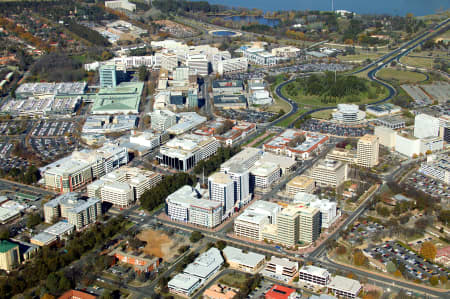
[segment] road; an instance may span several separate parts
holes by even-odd
[[[372,104],[379,104],[391,100],[397,93],[396,89],[389,84],[377,78],[376,73],[381,69],[389,65],[394,61],[398,61],[402,57],[408,54],[417,47],[421,45],[428,40],[442,33],[443,31],[448,30],[448,26],[450,19],[448,19],[421,34],[417,37],[407,42],[400,47],[374,61],[361,69],[351,73],[352,75],[369,71],[367,75],[368,79],[376,82],[386,87],[389,93],[384,99],[371,103]],[[297,104],[289,99],[283,96],[281,92],[281,88],[292,81],[294,79],[291,79],[279,85],[275,90],[276,95],[287,102],[290,103],[293,108],[287,117],[282,117],[280,121],[296,113],[298,109]],[[292,121],[289,127],[292,127],[294,123],[303,118],[316,112],[326,110],[335,109],[338,107],[334,106],[332,107],[326,107],[314,109],[304,112]],[[293,111],[295,106],[295,112]]]

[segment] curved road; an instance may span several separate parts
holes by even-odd
[[[448,29],[447,26],[450,21],[450,19],[448,19],[421,34],[417,37],[409,41],[390,53],[384,55],[378,59],[359,70],[350,74],[357,74],[366,71],[375,66],[377,66],[369,71],[367,75],[369,79],[378,83],[387,88],[389,92],[388,96],[381,100],[371,103],[372,104],[379,104],[388,101],[398,93],[389,83],[382,81],[376,77],[376,73],[381,69],[390,64],[392,61],[397,60],[406,55],[412,50],[443,31]],[[298,110],[298,105],[294,102],[282,95],[281,88],[296,79],[291,79],[284,82],[277,86],[275,90],[276,95],[288,103],[292,106],[292,110],[287,114],[272,123],[273,126],[285,119],[295,114]],[[310,110],[300,115],[292,121],[289,127],[292,127],[294,123],[308,115],[320,111],[332,109],[337,109],[336,105],[331,107],[324,107]],[[430,35],[427,38],[423,39],[426,35]],[[417,43],[421,38],[423,40]],[[387,60],[384,60],[389,57],[392,57]]]

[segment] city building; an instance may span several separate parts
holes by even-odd
[[[378,136],[366,134],[358,140],[357,147],[357,165],[368,168],[378,165],[379,161],[379,140]]]
[[[184,273],[180,273],[176,275],[168,282],[168,287],[171,293],[179,294],[185,296],[190,297],[198,288],[201,284],[201,279]]]
[[[0,224],[5,224],[8,222],[18,218],[21,216],[21,212],[19,211],[3,207],[0,207]]]
[[[214,95],[227,94],[240,94],[242,93],[244,89],[243,82],[242,80],[215,80],[212,87],[213,93]]]
[[[243,166],[239,164],[231,164],[230,167],[226,167],[222,172],[230,176],[231,180],[233,181],[234,191],[234,197],[236,205],[240,207],[247,204],[251,200],[250,185],[250,173],[248,169]]]
[[[15,243],[13,243],[7,240],[0,240],[0,269],[1,269],[8,272],[12,270],[14,266],[18,265],[21,261],[20,258],[19,245]]]
[[[414,137],[418,138],[422,138],[435,137],[439,136],[440,127],[440,123],[439,118],[434,117],[430,115],[424,114],[419,114],[415,116],[414,131]]]
[[[221,94],[219,95],[215,95],[213,98],[214,103],[214,107],[217,109],[246,109],[247,107],[247,100],[244,95],[240,94]]]
[[[320,223],[321,227],[325,229],[330,228],[337,219],[339,215],[337,211],[337,203],[326,199],[319,199],[317,195],[312,194],[303,192],[298,192],[294,197],[293,202],[303,204],[310,207],[319,209],[320,213]]]
[[[256,273],[264,266],[265,262],[265,255],[259,254],[252,252],[245,252],[241,249],[236,248],[234,247],[228,246],[223,249],[223,254],[226,260],[230,267],[236,269],[240,271],[251,273]]]
[[[269,273],[278,275],[282,277],[285,277],[291,280],[297,276],[298,276],[298,263],[296,262],[290,261],[289,259],[285,258],[279,258],[273,255],[269,261],[267,261],[264,271]]]
[[[148,254],[137,252],[129,252],[122,250],[119,246],[109,253],[110,256],[114,256],[117,260],[125,264],[131,265],[136,273],[147,273],[156,272],[159,266],[160,262],[160,258],[147,255]]]
[[[286,246],[292,247],[297,245],[300,243],[313,243],[319,236],[321,228],[321,218],[319,209],[300,204],[286,206],[277,216],[277,222],[273,225],[265,225],[262,232],[263,238],[269,241]]]
[[[295,177],[286,184],[286,192],[289,197],[294,197],[297,193],[302,192],[311,193],[314,191],[315,187],[315,181],[311,178],[306,176],[300,175],[302,176],[297,176]]]
[[[129,0],[115,0],[111,1],[105,1],[105,7],[115,9],[122,9],[127,10],[133,12],[136,10],[136,4],[129,2],[127,1]]]
[[[279,58],[268,52],[264,49],[260,48],[247,48],[243,53],[243,57],[247,58],[250,64],[254,64],[271,67],[272,66],[276,65],[278,62]]]
[[[234,232],[236,236],[247,238],[258,241],[262,241],[263,237],[262,232],[265,225],[272,224],[276,224],[277,215],[281,209],[279,205],[271,202],[258,200],[251,205],[241,214],[235,219],[234,224]]]
[[[181,137],[177,137],[169,141],[164,145],[160,147],[160,152],[157,158],[160,164],[166,165],[172,168],[183,171],[187,171],[196,166],[199,161],[206,159],[215,154],[220,145],[220,144],[215,138],[196,135],[194,134],[186,134]]]
[[[101,87],[97,93],[87,96],[85,102],[94,102],[91,111],[92,114],[139,114],[139,106],[144,86],[144,82],[123,82],[113,87]]]
[[[162,179],[162,175],[159,173],[134,167],[130,167],[124,166],[107,174],[100,179],[92,183],[87,186],[87,192],[89,197],[98,198],[105,202],[110,203],[118,207],[127,207],[137,200],[139,200],[146,191],[151,189],[159,183]]]
[[[348,171],[347,168],[347,164],[340,161],[327,159],[321,160],[318,164],[314,166],[311,173],[311,177],[315,180],[316,184],[322,186],[338,187],[342,183],[347,180]]]
[[[91,223],[95,223],[102,214],[102,208],[100,200],[96,198],[88,198],[87,200],[81,199],[80,194],[73,192],[63,194],[44,204],[44,218],[46,223],[53,223],[60,218],[64,218],[68,220],[68,223],[73,224],[78,231]]]
[[[283,155],[297,159],[302,159],[302,160],[310,158],[313,153],[319,152],[325,144],[329,141],[329,137],[327,136],[315,133],[307,133],[303,131],[291,129],[287,129],[264,144],[262,149],[266,152],[270,152],[279,155]]]
[[[143,147],[148,148],[148,150],[151,150],[158,147],[169,140],[169,136],[165,131],[159,132],[151,130],[141,131],[141,132],[133,130],[132,132],[131,130],[131,135],[129,140],[131,144],[136,144]]]
[[[328,285],[328,290],[335,295],[340,297],[349,298],[356,298],[361,291],[362,287],[359,281],[348,278],[342,276],[336,275],[336,276],[332,278],[330,283]]]
[[[236,201],[235,198],[235,189],[234,182],[228,174],[218,172],[211,175],[208,179],[208,183],[209,199],[212,201],[221,202],[223,207],[223,216],[226,217],[233,213],[234,206]]]
[[[108,115],[90,115],[86,120],[83,126],[82,131],[83,134],[102,134],[116,132],[126,131],[134,129],[136,127],[138,119],[136,115],[118,115],[114,116]]]
[[[366,108],[366,112],[375,116],[380,117],[398,113],[402,112],[401,111],[401,107],[388,103],[384,103],[382,104],[372,105],[368,105]]]
[[[384,146],[389,147],[387,148],[391,149],[395,147],[396,133],[392,128],[391,128],[383,126],[376,126],[374,131],[375,137],[376,135],[379,139],[379,143]]]
[[[273,48],[271,52],[274,56],[286,58],[294,58],[300,55],[301,50],[298,48],[290,46],[287,46],[283,47]]]
[[[407,125],[406,124],[405,120],[398,117],[383,117],[377,119],[376,122],[381,126],[395,130],[396,129],[400,129],[405,127]]]
[[[288,287],[275,284],[270,288],[270,289],[265,295],[264,299],[292,299],[299,298],[296,296],[300,295],[293,289]]]
[[[161,56],[161,68],[168,71],[172,71],[176,68],[178,67],[178,58],[176,54],[172,53],[162,53]]]
[[[243,150],[236,154],[228,160],[221,164],[221,168],[220,171],[223,172],[227,172],[232,167],[235,165],[240,165],[245,168],[245,169],[250,170],[261,157],[263,153],[260,149],[251,147],[245,147]]]
[[[162,132],[165,131],[171,127],[176,124],[177,120],[176,114],[174,112],[167,110],[155,110],[150,113],[149,113],[151,120],[151,128],[154,130]]]
[[[238,298],[238,296],[239,290],[234,288],[229,287],[225,285],[219,284],[215,284],[210,287],[204,291],[203,295],[203,299],[233,299]]]
[[[338,104],[337,107],[337,111],[333,112],[332,115],[334,121],[341,123],[351,124],[355,123],[359,123],[364,120],[366,115],[364,111],[359,110],[359,106],[354,104]]]
[[[47,246],[52,244],[59,240],[67,239],[74,231],[75,227],[74,225],[64,221],[61,221],[45,229],[44,231],[33,236],[30,240],[31,243],[40,246]]]
[[[61,96],[49,95],[51,96],[35,97],[30,97],[26,99],[11,99],[5,102],[1,107],[1,112],[13,115],[14,116],[22,116],[37,117],[58,115],[65,116],[72,116],[80,106],[82,102],[82,96]]]
[[[247,72],[248,68],[248,59],[244,57],[241,57],[237,58],[228,59],[224,60],[220,60],[217,64],[217,71],[220,76],[227,75],[231,73],[243,72],[241,73]]]
[[[212,247],[207,251],[198,256],[197,258],[184,269],[183,273],[188,274],[192,276],[200,278],[203,281],[205,281],[217,272],[220,268],[224,262],[224,260],[219,249]]]
[[[31,97],[40,98],[48,96],[75,97],[84,95],[86,91],[87,87],[87,82],[66,82],[56,83],[40,82],[38,83],[24,83],[19,86],[15,92],[16,98],[21,99],[27,99]]]
[[[441,155],[431,155],[427,156],[427,162],[421,164],[419,171],[420,173],[438,180],[450,186],[450,160],[449,155],[443,154]]]
[[[116,66],[114,65],[103,65],[99,67],[100,87],[103,88],[114,88],[117,86],[118,82],[117,83]]]
[[[257,161],[254,166],[250,170],[250,183],[251,189],[257,188],[259,190],[263,191],[269,189],[275,181],[276,182],[281,176],[281,169],[279,165],[275,163],[266,161]]]
[[[178,135],[183,134],[201,125],[207,121],[207,118],[198,114],[195,112],[181,112],[176,114],[177,115],[178,123],[167,129],[167,132],[174,135]]]
[[[222,203],[210,200],[203,199],[199,191],[190,186],[186,185],[169,195],[166,199],[166,213],[172,220],[189,223],[209,228],[213,228],[217,226],[222,222],[223,210]]]
[[[262,163],[269,162],[278,164],[281,170],[281,176],[284,176],[289,174],[293,172],[296,168],[298,164],[298,163],[294,157],[289,157],[281,155],[279,155],[269,152],[264,152],[262,156],[259,160],[258,162]]]
[[[208,60],[205,55],[190,55],[187,60],[186,64],[189,68],[190,69],[195,70],[199,76],[207,76],[209,73],[209,64]]]
[[[99,178],[117,168],[128,163],[129,158],[127,149],[112,143],[107,143],[95,150],[88,150],[74,151],[71,155],[56,161],[40,168],[41,175],[44,179],[44,184],[46,188],[63,193],[71,192],[81,188],[91,182],[95,179]]]
[[[438,151],[443,149],[444,145],[442,137],[433,137],[417,138],[406,133],[401,133],[397,132],[395,136],[395,151],[399,152],[399,153],[408,157],[412,157],[422,155],[427,153],[427,151],[432,151],[430,152]]]
[[[358,160],[357,159],[357,152],[355,149],[351,148],[343,148],[335,147],[335,148],[328,152],[326,156],[327,159],[335,160],[351,164],[356,164]]]
[[[323,286],[327,286],[330,283],[331,277],[330,273],[326,269],[310,265],[304,265],[299,271],[299,280],[305,282],[315,285]]]

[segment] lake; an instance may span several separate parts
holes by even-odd
[[[256,23],[264,25],[267,25],[272,27],[276,26],[279,22],[279,20],[277,19],[267,19],[263,17],[247,16],[232,16],[228,17],[224,17],[225,20],[231,20],[234,22],[244,21],[250,23]]]
[[[432,14],[441,9],[447,10],[450,9],[450,0],[380,0],[376,1],[366,0],[334,0],[334,6],[335,10],[346,10],[354,12],[358,14],[385,14],[405,16],[408,13],[412,13],[417,16]],[[266,11],[291,10],[320,10],[331,11],[331,0],[280,0],[276,1],[270,0],[209,0],[210,4],[220,4],[232,7],[238,7],[257,8]]]

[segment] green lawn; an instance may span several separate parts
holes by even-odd
[[[271,133],[254,144],[252,147],[258,148],[259,147],[266,142],[271,138],[275,136],[277,134],[275,133]]]
[[[311,115],[312,118],[322,119],[325,120],[329,120],[331,117],[333,111],[331,110],[325,110],[323,111],[319,111],[312,114]]]
[[[432,66],[433,62],[434,59],[432,57],[428,58],[420,57],[415,57],[405,56],[400,59],[400,62],[405,64],[409,66],[423,68],[428,69]]]
[[[413,83],[417,83],[423,81],[427,79],[425,75],[420,73],[408,71],[398,70],[391,68],[384,68],[377,72],[377,77],[383,80],[390,81],[394,83],[400,84]]]
[[[300,109],[296,113],[289,117],[285,119],[276,125],[283,127],[288,127],[296,118],[308,110]]]

